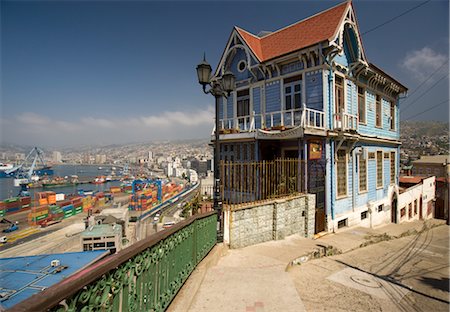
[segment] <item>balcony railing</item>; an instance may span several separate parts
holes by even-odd
[[[113,255],[109,256],[54,285],[40,292],[12,307],[9,311],[148,311],[164,311],[195,267],[208,253],[216,243],[216,236],[217,216],[215,212],[211,212],[200,215],[196,215],[175,225],[171,228],[148,237]]]
[[[325,130],[325,113],[322,111],[311,109],[304,106],[302,108],[294,109],[263,113],[264,114],[254,114],[246,116],[241,116],[234,118],[225,118],[220,120],[220,127],[221,131],[226,133],[243,132],[253,132],[257,129],[271,129],[292,128],[297,126],[301,126],[307,128],[311,128]],[[215,130],[214,128],[212,133],[213,135]]]
[[[358,130],[358,117],[359,116],[350,114],[343,112],[342,112],[338,114],[334,114],[334,128],[335,130],[346,131],[354,131]]]

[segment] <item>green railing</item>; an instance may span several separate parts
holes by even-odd
[[[151,236],[129,247],[90,266],[49,288],[12,307],[9,311],[160,311],[164,311],[168,306],[195,267],[208,253],[216,243],[217,215],[213,212],[194,216],[177,224],[171,228]]]

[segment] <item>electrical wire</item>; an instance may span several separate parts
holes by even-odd
[[[403,110],[402,112],[404,113],[407,108],[411,107],[413,106],[411,105],[415,103],[430,91],[440,82],[444,79],[449,76],[449,73],[448,73],[442,77],[442,78],[437,81],[429,88],[413,101],[409,103],[405,107],[404,105]]]
[[[416,92],[420,89],[422,85],[423,85],[435,75],[442,67],[448,63],[449,59],[447,57],[447,60],[441,65],[427,78],[415,88],[412,92],[408,94],[408,98],[409,98]]]
[[[381,24],[374,27],[361,34],[364,35],[373,31],[395,20],[402,16],[403,16],[416,9],[422,6],[431,1],[432,0],[428,0],[428,1],[423,2],[416,6],[411,8],[408,10],[386,21]]]
[[[413,118],[421,115],[427,112],[444,104],[448,102],[449,102],[450,99],[448,99],[444,101],[439,103],[440,104],[437,104],[421,112],[407,118],[402,120],[403,121],[411,120]]]

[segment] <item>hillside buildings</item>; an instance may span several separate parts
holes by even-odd
[[[303,191],[316,195],[315,232],[332,231],[342,227],[356,225],[371,226],[400,220],[400,212],[398,208],[398,185],[400,148],[398,96],[405,94],[408,88],[368,60],[366,56],[352,2],[346,2],[274,32],[262,32],[256,35],[238,27],[233,28],[213,77],[219,78],[228,70],[236,76],[236,89],[227,98],[223,97],[219,104],[220,127],[220,160],[233,162],[272,161],[276,159],[300,159],[299,177]],[[257,199],[261,186],[260,182],[256,182],[256,189],[244,196]],[[225,187],[225,196],[233,196]]]

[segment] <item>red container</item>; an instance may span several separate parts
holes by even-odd
[[[26,205],[31,203],[31,197],[29,196],[25,197],[22,197],[21,199],[21,203],[22,205]]]

